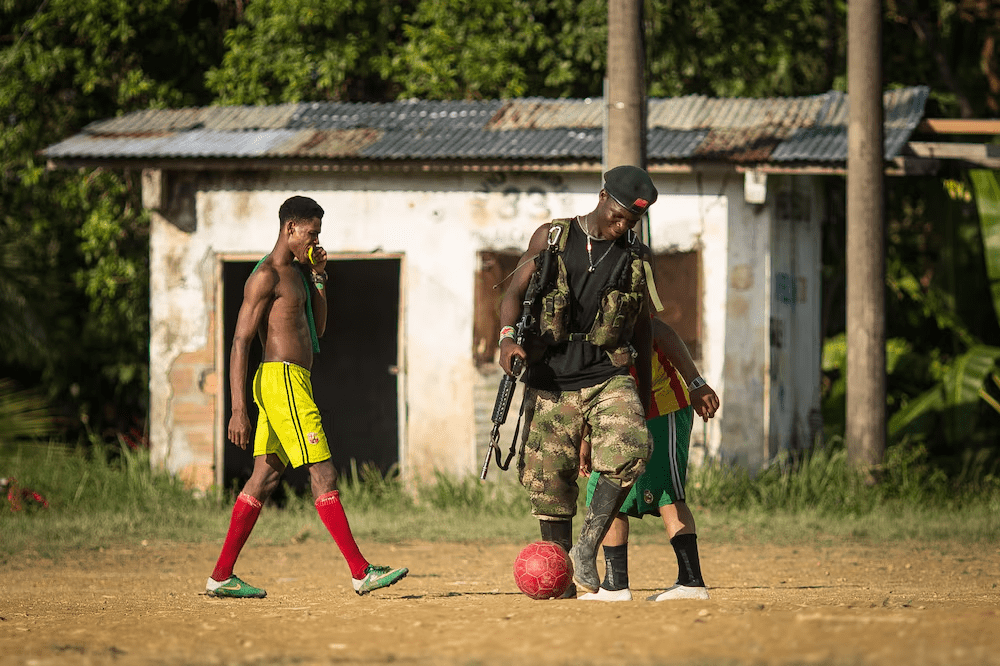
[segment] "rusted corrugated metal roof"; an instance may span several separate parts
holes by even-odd
[[[838,162],[846,161],[848,152],[847,131],[849,108],[847,95],[837,92],[831,92],[824,96],[829,99],[813,124],[799,126],[772,152],[771,160],[778,162],[801,161],[818,161],[820,155],[825,161]],[[888,91],[884,95],[884,153],[887,160],[898,156],[921,120],[930,90],[922,86]]]
[[[601,160],[604,113],[603,99],[519,99],[470,102],[404,101],[382,104],[346,103],[303,103],[253,107],[215,107],[145,110],[93,123],[78,134],[44,150],[45,157],[57,160],[124,160],[135,161],[186,158],[211,159],[341,159],[382,161],[493,160],[572,162]],[[697,160],[742,164],[790,163],[842,163],[846,161],[847,96],[833,91],[809,97],[756,99],[691,96],[649,100],[647,154],[651,165]],[[923,86],[889,91],[885,95],[885,158],[889,160],[897,156],[922,118],[929,90]]]
[[[560,99],[527,98],[506,100],[484,128],[493,131],[532,130],[543,130],[559,128],[601,128],[603,124],[603,105],[601,99]]]
[[[198,129],[226,131],[240,131],[285,129],[290,127],[290,119],[301,104],[284,104],[272,106],[245,106],[172,109],[155,109],[140,111],[90,124],[83,130],[94,134],[138,136],[169,132],[181,132]]]

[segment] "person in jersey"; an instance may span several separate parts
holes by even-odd
[[[685,499],[685,489],[690,433],[695,412],[706,422],[714,417],[720,406],[719,397],[701,376],[686,346],[673,328],[661,320],[653,319],[652,399],[646,422],[654,440],[654,451],[643,474],[632,487],[603,542],[605,561],[605,577],[598,591],[580,596],[581,600],[624,601],[632,599],[629,583],[627,554],[630,516],[660,515],[678,563],[678,574],[675,582],[664,591],[647,598],[652,602],[679,599],[709,599],[701,571],[695,521]],[[589,446],[585,440],[581,451],[580,474],[588,477],[588,503],[595,491],[598,479],[591,469]]]
[[[606,172],[595,209],[586,214],[542,224],[533,234],[500,307],[499,363],[506,373],[515,377],[515,361],[525,364],[522,444],[518,464],[519,480],[528,493],[534,515],[539,521],[543,540],[555,542],[568,551],[574,567],[574,584],[565,596],[576,596],[577,591],[596,592],[601,584],[596,565],[597,550],[634,481],[640,476],[653,447],[644,417],[650,398],[651,337],[647,284],[651,277],[649,248],[641,243],[633,229],[657,198],[657,191],[645,170],[623,165]],[[592,499],[575,546],[572,542],[572,521],[577,509],[580,439],[585,428],[590,428],[596,483]],[[515,338],[515,329],[531,279],[538,265],[551,267],[551,279],[545,278],[534,302],[539,326],[522,347]],[[635,378],[628,369],[634,362],[637,370]]]
[[[349,566],[355,592],[360,595],[394,584],[407,575],[408,569],[372,565],[365,559],[355,541],[336,488],[336,472],[318,408],[314,402],[310,370],[327,322],[326,271],[327,253],[318,243],[324,211],[313,199],[296,195],[283,202],[278,213],[280,228],[273,250],[260,262],[246,282],[231,349],[230,376],[232,411],[227,437],[243,450],[252,444],[255,467],[235,502],[229,527],[217,564],[206,584],[206,595],[217,597],[240,598],[263,598],[266,592],[243,581],[232,572],[237,559],[252,530],[263,506],[275,489],[286,466],[306,466],[317,511]],[[259,415],[253,437],[245,396],[249,347],[256,336],[263,346],[263,358],[253,377],[252,388]]]

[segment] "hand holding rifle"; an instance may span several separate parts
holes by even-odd
[[[558,227],[543,225],[533,236],[524,259],[512,275],[512,283],[505,294],[500,306],[501,322],[509,322],[501,329],[499,341],[499,363],[505,374],[500,384],[492,416],[493,426],[490,443],[481,471],[481,479],[485,480],[489,468],[491,455],[495,455],[498,466],[503,470],[507,470],[516,448],[517,430],[506,461],[502,461],[499,443],[499,428],[506,420],[517,379],[527,362],[527,354],[523,346],[527,335],[534,330],[536,324],[532,309],[537,296],[550,281],[554,264],[552,257],[559,238]]]

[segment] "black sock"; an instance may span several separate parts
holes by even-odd
[[[606,565],[605,578],[600,587],[610,591],[617,591],[629,588],[628,570],[627,543],[619,546],[603,546]]]
[[[568,553],[572,546],[572,520],[539,520],[542,540],[557,543]]]
[[[678,573],[677,584],[690,587],[705,587],[701,574],[696,533],[677,535],[669,541],[674,549],[678,564]]]

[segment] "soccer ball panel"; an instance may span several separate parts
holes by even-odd
[[[566,590],[572,581],[572,563],[566,551],[553,542],[540,541],[527,545],[518,555],[514,564],[514,579],[520,591],[532,599],[546,599],[560,597]]]

